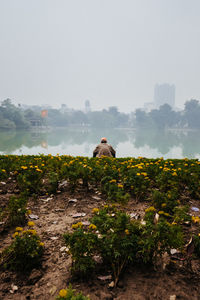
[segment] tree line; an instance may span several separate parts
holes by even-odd
[[[42,107],[38,106],[31,106],[25,109],[19,105],[15,106],[10,99],[2,100],[0,107],[0,128],[5,129],[27,129],[34,126],[48,126],[57,127],[80,126],[91,126],[97,128],[128,128],[132,127],[137,128],[156,128],[160,129],[173,128],[179,128],[200,129],[200,104],[198,100],[192,99],[186,102],[182,111],[175,111],[167,104],[162,105],[158,109],[154,109],[147,113],[143,109],[138,109],[134,112],[126,113],[119,112],[117,106],[112,106],[107,109],[104,109],[100,111],[96,111],[84,112],[80,110],[68,110],[48,108],[48,114],[45,118],[41,116]]]

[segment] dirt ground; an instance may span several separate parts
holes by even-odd
[[[34,220],[36,229],[45,245],[45,252],[41,269],[35,269],[29,274],[15,274],[14,272],[0,271],[0,300],[6,300],[13,299],[17,300],[34,299],[48,300],[55,299],[60,289],[65,288],[71,282],[73,287],[78,291],[82,291],[84,295],[89,295],[92,300],[102,299],[105,300],[148,300],[157,299],[168,300],[181,299],[196,300],[200,299],[200,263],[196,260],[192,260],[192,269],[184,263],[180,261],[162,263],[155,269],[135,265],[129,266],[120,280],[117,287],[113,289],[109,288],[109,283],[112,281],[111,276],[104,280],[97,277],[110,275],[109,273],[100,274],[93,274],[87,282],[82,281],[71,281],[70,272],[71,259],[66,250],[62,234],[71,229],[71,225],[79,221],[86,222],[92,215],[92,209],[95,207],[100,207],[106,203],[106,200],[102,194],[94,189],[89,192],[80,189],[72,195],[67,189],[60,189],[55,195],[39,197],[36,201],[30,198],[28,205],[34,215],[38,216],[38,219]],[[150,204],[146,202],[141,202],[131,199],[126,210],[129,213],[135,213],[134,217],[143,217],[144,211]],[[9,181],[6,185],[0,186],[0,204],[2,208],[15,189]],[[7,230],[0,233],[0,250],[10,244],[12,235],[14,228]],[[199,203],[190,201],[190,205],[198,207]],[[77,213],[85,214],[85,216],[75,217]]]

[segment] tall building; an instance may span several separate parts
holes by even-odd
[[[158,109],[161,105],[165,104],[169,104],[173,109],[175,106],[175,85],[171,85],[166,83],[164,84],[156,84],[154,90],[154,99],[155,105]]]
[[[85,112],[87,113],[91,111],[90,101],[88,100],[86,100],[85,103]]]

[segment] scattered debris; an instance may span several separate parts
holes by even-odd
[[[131,213],[130,215],[130,219],[131,218],[137,219],[136,220],[140,218],[140,215],[136,213]]]
[[[35,220],[39,219],[39,216],[32,214],[30,214],[29,217],[30,219],[34,219]]]
[[[70,215],[74,218],[77,218],[86,216],[86,213],[78,213]]]
[[[159,220],[159,215],[160,214],[156,213],[154,219],[154,224],[157,224]]]
[[[54,198],[50,197],[46,199],[41,199],[41,201],[45,202],[49,202],[50,200],[54,200],[52,199]]]
[[[192,207],[191,210],[197,212],[199,211],[199,208],[195,207]]]
[[[176,300],[176,295],[170,295],[170,296],[169,300]]]
[[[97,200],[101,200],[101,198],[97,196],[92,196],[93,199]]]
[[[115,285],[114,281],[113,281],[111,282],[110,282],[108,286],[109,288],[113,288]]]
[[[11,286],[10,294],[11,293],[12,294],[16,291],[18,290],[18,286],[17,286],[12,283]]]
[[[110,275],[107,275],[103,276],[98,276],[98,279],[102,281],[111,280],[112,278],[112,276]]]
[[[59,209],[55,209],[55,212],[61,212],[65,211],[65,209],[57,208]]]
[[[6,183],[4,182],[0,182],[2,185],[6,185]]]
[[[50,237],[51,240],[57,240],[59,238],[55,236],[54,237]]]
[[[79,200],[76,199],[69,199],[68,203],[75,203]]]
[[[174,255],[175,254],[180,252],[176,249],[170,249],[171,256],[172,255]]]

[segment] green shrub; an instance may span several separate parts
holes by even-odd
[[[39,266],[40,264],[44,248],[44,244],[41,242],[36,230],[32,229],[32,226],[35,224],[32,222],[28,222],[29,229],[24,231],[22,227],[16,227],[16,231],[13,235],[14,239],[10,246],[5,249],[1,255],[1,263],[3,263],[5,268],[16,271],[28,271],[35,267]]]

